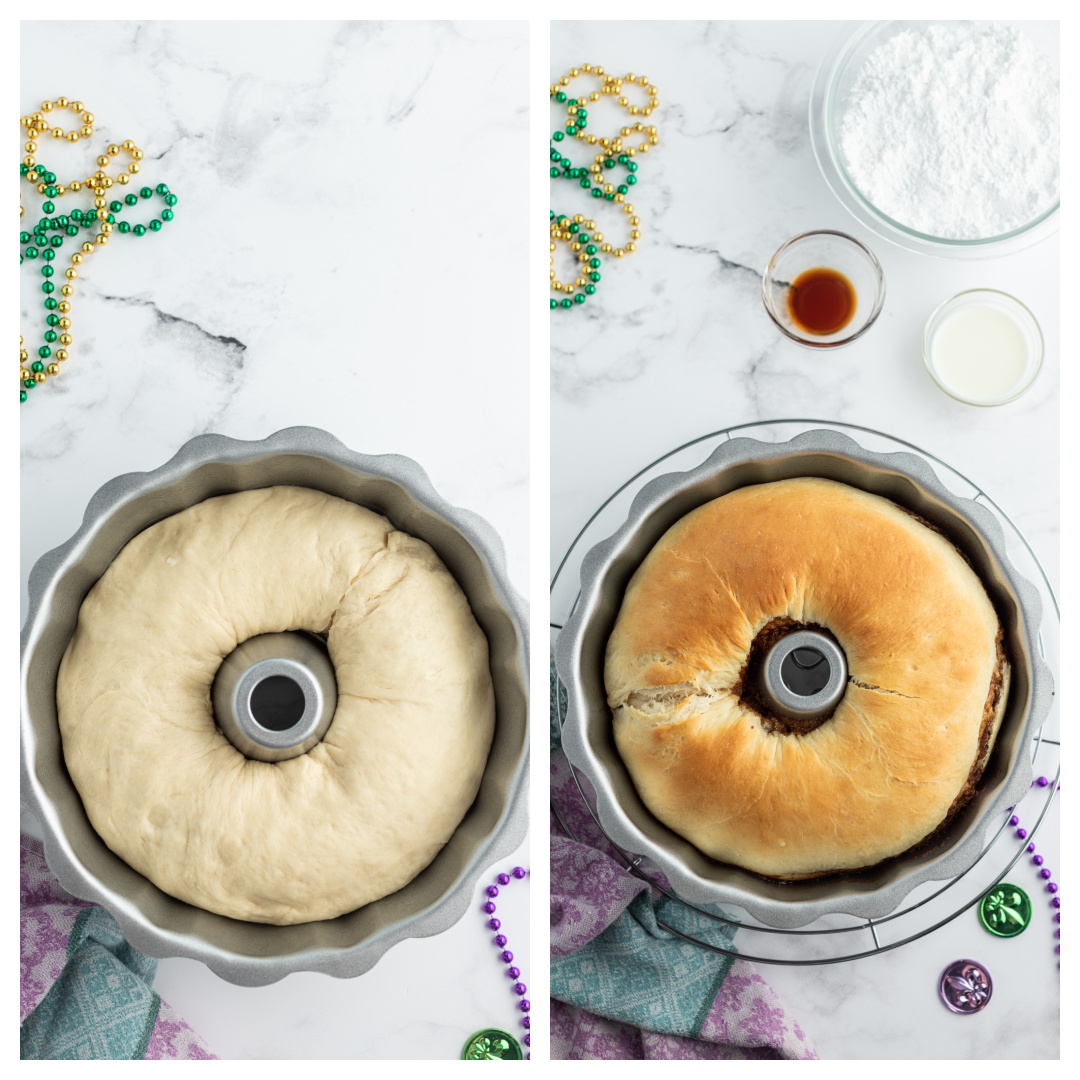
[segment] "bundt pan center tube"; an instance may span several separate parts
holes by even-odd
[[[70,893],[106,907],[133,946],[153,957],[181,956],[201,960],[222,978],[241,985],[265,985],[296,971],[318,971],[342,978],[367,972],[395,942],[442,933],[464,916],[481,873],[520,846],[527,829],[528,704],[527,606],[509,582],[502,543],[490,525],[471,512],[450,505],[435,492],[420,465],[405,456],[355,454],[331,435],[316,428],[290,428],[252,443],[211,434],[194,438],[157,471],[122,475],[103,486],[90,500],[81,528],[67,543],[43,556],[30,572],[30,609],[22,634],[22,799],[43,825],[47,865]],[[313,489],[383,514],[396,529],[427,542],[458,583],[487,642],[495,709],[494,737],[476,798],[451,837],[428,866],[398,891],[336,918],[286,925],[244,921],[209,912],[166,894],[113,853],[94,831],[66,766],[57,718],[56,677],[84,598],[129,541],[155,523],[219,495],[282,486]],[[248,758],[283,761],[322,740],[336,688],[319,640],[287,633],[272,641],[248,639],[222,665],[214,715],[223,714],[227,738]],[[281,689],[287,679],[296,702],[262,701],[259,686]]]
[[[1054,682],[1037,644],[1042,602],[1034,587],[1019,575],[1007,557],[1002,528],[985,506],[950,493],[923,459],[909,453],[877,454],[833,430],[814,430],[778,444],[738,437],[722,444],[697,469],[656,477],[637,493],[625,524],[611,537],[587,552],[581,566],[581,595],[556,644],[556,665],[569,697],[562,742],[570,763],[593,782],[600,824],[615,843],[633,855],[648,857],[666,874],[676,892],[689,903],[734,903],[768,926],[793,930],[831,913],[878,919],[892,912],[917,884],[954,877],[977,860],[989,824],[1027,792],[1031,780],[1030,740],[1049,712]],[[617,750],[605,679],[605,654],[631,578],[668,530],[697,508],[738,489],[806,477],[833,481],[886,499],[927,522],[959,551],[983,584],[1000,622],[1012,676],[996,740],[973,798],[924,843],[871,866],[803,880],[769,878],[707,856],[649,812]],[[781,730],[808,731],[828,721],[849,675],[844,650],[826,627],[804,626],[766,643],[756,672],[745,671],[760,704],[774,714]]]

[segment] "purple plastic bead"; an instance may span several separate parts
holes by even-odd
[[[1019,827],[1016,831],[1016,836],[1021,839],[1025,839],[1027,836],[1027,830]]]
[[[501,953],[500,959],[507,964],[511,964],[514,958],[513,953],[507,950]]]
[[[510,966],[508,970],[508,975],[510,979],[515,980],[520,976],[520,969],[514,966]]]
[[[493,918],[489,920],[488,925],[490,929],[497,931],[501,928],[501,921],[497,918]]]
[[[1060,911],[1059,911],[1055,913],[1054,920],[1054,921],[1060,923]]]
[[[519,982],[514,985],[514,990],[516,994],[523,997],[527,990],[527,986],[523,983]]]
[[[531,1046],[531,1034],[527,1033],[524,1037],[524,1042],[526,1046]]]
[[[528,999],[522,999],[519,1003],[519,1010],[523,1012],[529,1012],[531,1009],[531,1004]]]
[[[1028,853],[1036,851],[1035,850],[1035,845],[1033,842],[1028,844],[1027,849]]]
[[[487,887],[486,893],[489,897],[493,899],[499,895],[499,891],[496,886],[492,885]]]
[[[496,909],[496,905],[490,901],[487,901],[483,906],[483,911],[490,915],[495,913]]]
[[[1041,866],[1044,862],[1044,858],[1040,855],[1034,855],[1031,862],[1037,866]]]
[[[518,866],[513,868],[512,872],[512,876],[516,879],[521,880],[526,876],[526,872],[523,867]]]
[[[501,934],[499,934],[495,937],[494,941],[497,946],[501,948],[505,947],[507,943],[507,937]]]
[[[1055,931],[1055,937],[1060,938],[1060,928]]]
[[[524,1028],[529,1029],[531,1025],[531,1020],[529,1016],[525,1016],[522,1021],[522,1025]]]
[[[1058,890],[1058,885],[1052,881],[1047,884],[1047,891],[1055,894]]]
[[[508,885],[510,881],[510,876],[504,873],[497,874],[496,880],[499,886],[503,886]]]
[[[1009,825],[1014,826],[1019,825],[1019,820],[1018,816],[1014,815],[1010,818]]]
[[[1048,785],[1049,782],[1047,777],[1043,776],[1039,776],[1036,782],[1040,787],[1044,787]]]
[[[1061,903],[1060,898],[1055,896],[1051,901],[1051,905],[1056,908],[1060,908]]]
[[[1045,867],[1039,871],[1041,878],[1047,879],[1051,878],[1052,874],[1049,869]]]
[[[1060,945],[1057,945],[1055,951],[1057,952],[1056,953],[1060,954]]]

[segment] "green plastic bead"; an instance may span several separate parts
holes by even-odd
[[[626,178],[625,184],[632,186],[636,184],[637,180],[636,176],[629,174]]]
[[[44,364],[40,361],[35,361],[31,366],[31,370],[36,373],[44,370]]]
[[[594,271],[589,274],[588,277],[593,283],[598,283],[601,279],[601,275],[597,272]]]
[[[120,212],[123,208],[123,203],[119,200],[114,200],[109,204],[109,208],[112,212],[116,213]]]
[[[166,222],[174,219],[174,212],[166,208],[161,215],[161,219]]]
[[[20,403],[24,403],[27,399],[27,396],[25,390],[20,390]]]
[[[42,253],[42,258],[47,261],[52,261],[55,257],[55,252],[50,248],[46,248]],[[53,238],[54,240],[60,238]]]
[[[47,294],[50,294],[55,291],[55,285],[50,281],[45,281],[42,285],[42,291]]]
[[[616,187],[616,191],[620,194],[625,195],[628,193],[628,188],[625,184],[621,184]]]
[[[43,359],[48,358],[51,354],[51,350],[48,346],[42,345],[38,350],[38,355]]]
[[[57,197],[58,191],[56,187],[52,185],[48,185],[45,192],[46,196],[50,199]]]
[[[586,253],[591,256],[596,255],[598,248],[592,244],[588,244],[585,249]]]
[[[138,197],[133,193],[131,193],[126,196],[124,200],[128,206],[135,206],[138,201]]]
[[[559,169],[554,166],[550,168],[550,176],[552,179],[557,178],[560,174]]]
[[[606,169],[612,169],[615,165],[615,161],[612,159],[606,159],[603,164]]]
[[[580,225],[576,222],[571,222],[568,228],[571,233],[574,234],[578,233],[580,230]]]
[[[70,223],[69,217],[66,215],[61,215],[57,217],[57,225],[61,228],[66,228]]]
[[[153,189],[149,187],[144,187],[140,189],[139,194],[143,199],[149,199],[153,194]]]
[[[20,234],[20,243],[24,245],[30,243],[31,238],[31,234],[23,230]]]
[[[565,127],[566,134],[569,136],[573,136],[577,133],[578,129],[576,125],[569,123]]]
[[[42,275],[47,278],[51,278],[54,274],[54,268],[49,264],[45,264],[40,271]]]
[[[171,193],[165,197],[166,206],[173,207],[177,204],[177,195]]]
[[[563,91],[558,91],[555,96],[557,102],[562,103],[566,102],[567,96]]]
[[[46,321],[47,325],[51,326],[55,326],[59,325],[60,320],[58,316],[54,314],[47,315]]]
[[[629,173],[635,173],[638,169],[638,165],[635,161],[625,160],[626,167]]]
[[[561,306],[565,309],[570,309],[573,303],[571,299],[566,298],[561,301]]]
[[[78,226],[74,225],[70,225],[66,228],[65,233],[70,237],[74,237],[78,235],[79,230]]]
[[[151,231],[156,232],[160,231],[162,227],[162,223],[159,219],[154,219],[149,222],[149,227]]]
[[[579,186],[584,189],[587,189],[591,187],[591,182],[587,179],[581,179],[579,182]]]
[[[52,297],[48,297],[44,302],[44,307],[48,310],[55,310],[58,306],[58,302]]]
[[[130,231],[131,227],[130,223],[125,221],[121,221],[117,226],[120,233],[126,234]]]
[[[163,183],[159,183],[156,187],[157,194],[161,196],[165,196],[169,194],[169,189],[167,185]]]
[[[579,107],[577,115],[578,120],[585,120],[588,115],[587,110]]]
[[[583,293],[578,293],[573,298],[576,303],[580,304],[585,303],[586,297]]]
[[[585,285],[585,292],[589,295],[594,295],[596,291],[596,287],[592,284]]]
[[[23,385],[28,389],[33,389],[36,384],[35,380],[31,379],[27,379],[29,380],[24,380]]]
[[[143,236],[146,232],[146,227],[140,224],[138,224],[133,227],[132,232],[137,236]]]
[[[55,205],[50,201],[46,201],[42,206],[43,213],[48,214],[52,214],[55,210]]]
[[[614,201],[615,193],[614,192],[610,193],[604,193],[604,199],[608,201]]]
[[[56,332],[52,330],[49,330],[44,333],[44,340],[50,344],[55,343],[57,336]]]
[[[561,142],[565,137],[563,131],[557,131],[553,133],[552,137],[555,142]]]
[[[601,262],[599,258],[594,257],[589,260],[589,266],[593,269],[597,269],[601,266]]]
[[[25,256],[30,259],[35,259],[38,255],[38,251],[35,247],[31,246],[26,248]]]
[[[550,309],[556,309],[558,306],[558,301],[553,298],[550,301]]]
[[[594,198],[600,198],[604,195],[602,189],[598,187],[594,187],[591,193]]]
[[[55,173],[50,171],[43,174],[43,178],[44,182],[48,185],[55,184],[57,178]]]

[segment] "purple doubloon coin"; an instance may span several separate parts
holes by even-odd
[[[941,974],[939,982],[939,993],[946,1006],[955,1013],[968,1014],[980,1011],[987,1005],[991,997],[993,988],[990,974],[982,964],[969,959],[963,959],[952,962]]]

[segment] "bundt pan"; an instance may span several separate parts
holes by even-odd
[[[813,430],[778,444],[737,437],[723,444],[697,469],[656,477],[636,494],[626,522],[613,536],[588,551],[581,565],[581,595],[556,644],[556,666],[569,694],[562,744],[569,761],[593,783],[600,822],[613,841],[627,851],[653,860],[683,899],[695,903],[720,902],[739,906],[765,925],[787,929],[802,927],[822,916],[839,913],[868,918],[885,917],[921,882],[948,879],[972,865],[980,853],[987,827],[1028,791],[1031,779],[1030,740],[1049,712],[1054,680],[1037,647],[1042,604],[1038,592],[1010,565],[1000,524],[984,506],[949,493],[923,459],[908,453],[875,454],[833,430]],[[777,882],[711,859],[649,814],[616,750],[604,682],[605,647],[631,576],[666,530],[695,507],[740,487],[803,476],[828,478],[891,499],[941,528],[948,538],[969,557],[999,613],[1014,669],[1007,708],[976,797],[952,819],[930,851],[908,853],[867,870],[796,883]]]
[[[78,533],[36,563],[29,578],[30,610],[22,634],[22,798],[44,826],[46,862],[64,887],[75,896],[101,904],[115,917],[132,946],[153,957],[187,957],[201,960],[220,976],[239,985],[265,985],[296,971],[317,971],[339,977],[353,977],[369,970],[390,947],[406,938],[431,936],[450,928],[464,915],[481,873],[520,846],[527,828],[528,702],[527,606],[508,581],[503,545],[492,527],[474,513],[451,506],[436,493],[424,471],[411,459],[394,455],[368,456],[356,453],[319,428],[293,427],[259,441],[240,441],[211,433],[190,440],[169,462],[153,472],[125,474],[109,481],[92,497]],[[212,496],[281,484],[311,487],[384,513],[397,527],[429,542],[459,582],[488,641],[496,704],[495,737],[477,798],[451,839],[427,868],[400,891],[336,919],[289,926],[248,923],[210,913],[167,895],[111,852],[93,830],[64,763],[55,702],[56,675],[84,596],[130,539],[153,523]]]

